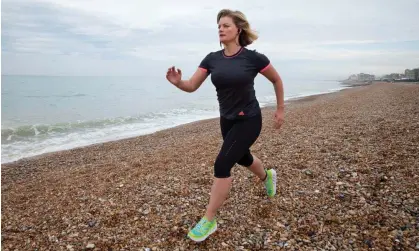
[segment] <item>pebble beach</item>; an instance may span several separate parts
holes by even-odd
[[[2,250],[414,250],[419,250],[419,83],[375,83],[328,94],[317,95],[287,102],[285,109],[285,122],[279,131],[273,128],[274,107],[263,108],[263,127],[260,137],[250,150],[262,160],[265,168],[275,168],[278,174],[277,195],[272,199],[268,199],[262,183],[244,167],[235,166],[232,171],[234,179],[229,197],[217,215],[218,230],[202,243],[195,243],[186,237],[187,233],[205,213],[213,178],[213,164],[222,143],[218,119],[209,119],[184,125],[147,135],[41,155],[1,165]]]

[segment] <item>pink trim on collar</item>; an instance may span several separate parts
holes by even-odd
[[[225,55],[225,54],[223,49],[222,53],[225,58],[232,58],[238,55],[243,51],[244,47],[241,47],[239,51],[234,54],[230,56]]]

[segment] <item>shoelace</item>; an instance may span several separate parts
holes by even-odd
[[[209,230],[207,229],[209,228],[204,226],[209,222],[205,219],[201,219],[201,220],[198,224],[196,228],[197,231],[201,233],[204,233],[202,232]]]

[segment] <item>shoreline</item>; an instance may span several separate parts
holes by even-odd
[[[170,127],[158,130],[154,132],[137,135],[135,136],[125,137],[118,139],[108,140],[100,142],[77,146],[59,150],[47,152],[30,156],[24,157],[14,160],[6,162],[2,162],[1,165],[5,165],[12,164],[16,162],[24,160],[26,161],[35,158],[35,159],[40,158],[64,151],[70,151],[74,149],[84,148],[87,147],[99,145],[112,142],[123,140],[131,139],[147,135],[151,135],[161,131],[168,130],[186,125],[208,120],[218,119],[219,116],[205,119],[200,119],[190,122]],[[307,99],[305,98],[315,97],[319,95],[326,95],[342,91],[348,89],[357,87],[356,85],[352,86],[345,85],[341,84],[342,89],[319,93],[320,94],[311,94],[306,96],[296,97],[292,97],[285,101],[285,104],[302,100]],[[268,110],[275,106],[275,104],[271,104],[260,108],[262,110],[266,109]]]
[[[85,250],[93,246],[98,250],[198,250],[282,250],[285,246],[292,250],[365,250],[371,248],[378,250],[413,250],[417,245],[419,190],[419,171],[417,144],[419,140],[419,85],[383,83],[347,89],[337,92],[312,96],[291,102],[286,108],[285,123],[278,132],[273,126],[274,109],[263,109],[263,129],[251,151],[262,160],[265,168],[275,168],[278,175],[278,194],[272,199],[267,198],[263,185],[247,169],[236,165],[232,171],[234,182],[228,198],[217,215],[219,229],[204,242],[197,244],[186,238],[187,233],[204,214],[213,180],[213,164],[222,142],[217,119],[204,120],[142,136],[54,153],[44,156],[2,165],[2,250],[31,250],[35,249],[62,250]]]

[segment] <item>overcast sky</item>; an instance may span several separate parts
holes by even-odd
[[[246,14],[252,26],[260,35],[259,40],[249,47],[265,54],[284,77],[318,78],[329,79],[342,78],[354,73],[365,72],[379,75],[384,73],[403,72],[407,68],[419,67],[419,0],[272,0],[256,1],[232,0],[228,1],[220,0],[201,1],[195,0],[154,0],[150,1],[134,0],[2,0],[2,74],[71,75],[164,75],[170,65],[180,66],[186,76],[191,74],[206,54],[220,49],[218,39],[216,17],[218,11],[223,8],[239,9]]]

